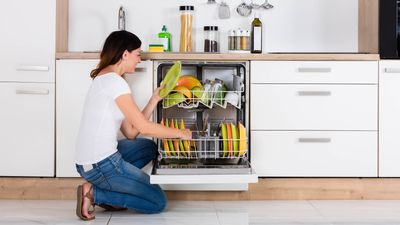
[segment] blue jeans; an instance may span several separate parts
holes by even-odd
[[[118,142],[118,152],[97,163],[93,164],[93,169],[85,172],[82,165],[76,165],[78,173],[86,180],[93,185],[93,190],[94,202],[96,205],[103,204],[122,207],[137,211],[143,213],[159,213],[166,207],[167,199],[165,194],[159,185],[150,184],[150,177],[140,169],[157,156],[156,145],[153,141],[142,138],[138,138],[134,140],[122,140]]]

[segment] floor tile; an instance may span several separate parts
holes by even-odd
[[[133,211],[109,212],[96,206],[96,220],[87,222],[79,220],[75,214],[75,201],[28,201],[0,200],[0,224],[20,225],[43,224],[47,225],[98,224],[119,224],[174,225],[263,225],[384,225],[400,225],[400,201],[276,201],[170,201],[166,210],[159,214],[141,214]]]

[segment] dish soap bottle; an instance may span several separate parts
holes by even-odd
[[[167,29],[165,25],[163,25],[162,30],[162,32],[158,33],[158,36],[162,41],[164,48],[164,52],[171,52],[171,35],[168,31],[167,33]]]
[[[256,12],[254,18],[252,22],[251,35],[251,53],[262,53],[262,23],[257,13]]]

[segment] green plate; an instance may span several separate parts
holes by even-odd
[[[165,98],[174,88],[180,76],[181,70],[181,63],[180,61],[176,61],[175,63],[169,70],[161,83],[161,85],[165,85],[165,86],[160,92],[160,97]]]

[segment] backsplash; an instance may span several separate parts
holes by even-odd
[[[242,0],[233,0],[225,1],[230,7],[231,18],[227,19],[218,19],[218,4],[208,4],[206,0],[149,0],[143,1],[133,0],[115,0],[111,1],[105,0],[69,0],[70,7],[69,12],[69,51],[96,51],[101,49],[104,40],[108,34],[118,28],[118,9],[122,5],[126,12],[126,29],[138,35],[143,42],[142,49],[147,51],[148,46],[161,30],[162,26],[166,25],[168,30],[172,35],[172,51],[179,51],[179,34],[180,30],[179,5],[191,5],[195,6],[194,29],[194,47],[198,53],[203,51],[203,26],[214,25],[219,26],[221,52],[228,52],[228,30],[240,28],[249,30],[253,16],[243,17],[237,14],[236,9]],[[268,0],[275,7],[270,10],[260,10],[260,16],[263,23],[263,52],[353,52],[358,51],[358,0]],[[254,2],[260,3],[264,0],[254,0]],[[219,4],[222,0],[216,0]]]

